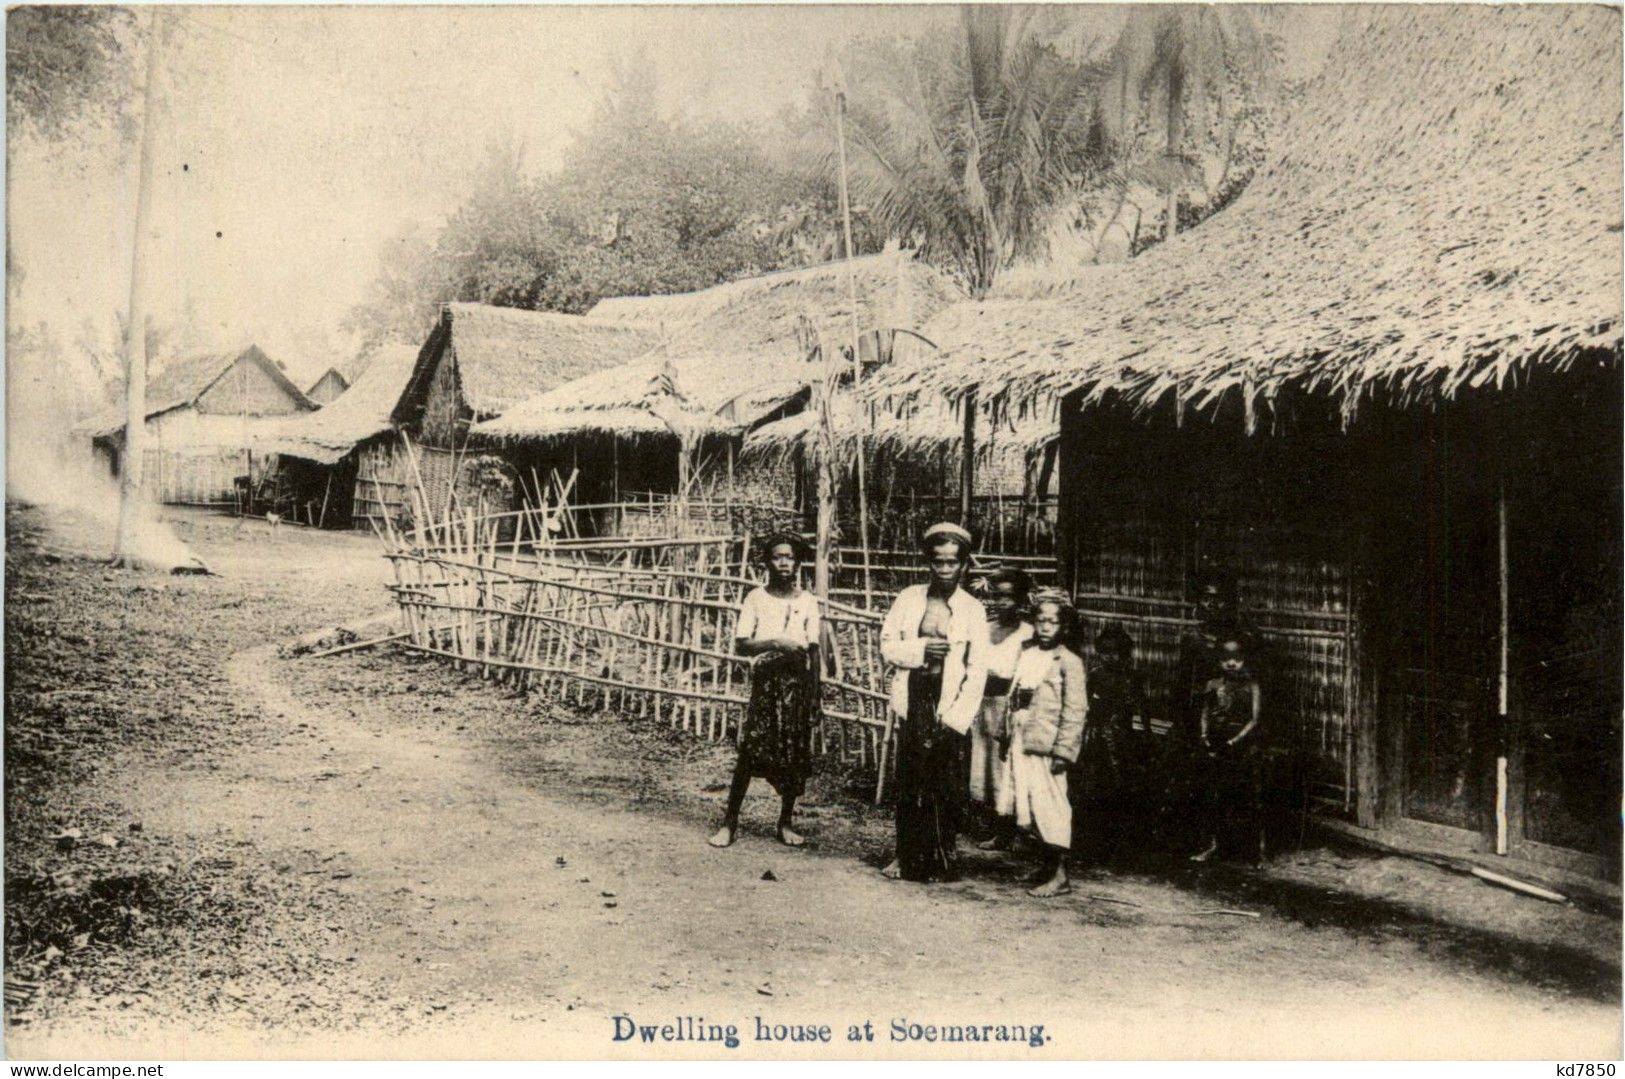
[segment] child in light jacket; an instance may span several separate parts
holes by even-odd
[[[1028,894],[1045,899],[1070,891],[1064,858],[1071,845],[1072,811],[1068,798],[1066,771],[1077,761],[1083,740],[1087,706],[1086,672],[1081,658],[1062,643],[1070,629],[1074,609],[1065,594],[1050,590],[1033,597],[1033,637],[1017,662],[1012,688],[1009,752],[1011,768],[1010,780],[1000,810],[1014,817],[1017,825],[1032,830],[1044,844],[1044,861]]]

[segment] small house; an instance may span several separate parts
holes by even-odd
[[[276,455],[275,477],[265,497],[267,507],[314,526],[386,530],[388,524],[405,519],[408,502],[403,482],[392,474],[398,437],[390,418],[414,368],[419,350],[413,346],[391,345],[379,349],[344,393],[319,410],[290,418],[265,432],[254,445],[261,455]]]
[[[391,414],[392,425],[402,433],[406,459],[390,462],[387,478],[422,485],[432,518],[440,514],[453,494],[472,494],[473,472],[464,467],[471,459],[469,432],[472,425],[499,417],[521,400],[614,365],[651,347],[659,334],[655,328],[620,321],[551,312],[528,311],[470,303],[449,303],[420,351],[408,381]],[[514,483],[528,482],[522,473],[514,476]],[[377,476],[379,471],[363,468],[364,474]]]
[[[324,406],[332,402],[349,388],[350,382],[337,367],[330,367],[306,392],[306,396],[319,406]]]
[[[292,416],[312,411],[316,406],[289,378],[282,368],[255,345],[238,350],[194,355],[170,360],[148,379],[142,484],[156,502],[195,505],[237,505],[239,478],[262,474],[265,460],[255,461],[254,441]],[[92,427],[92,450],[115,475],[120,471],[124,445],[123,415],[109,414]]]

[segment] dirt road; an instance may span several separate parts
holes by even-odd
[[[822,775],[806,803],[810,848],[791,852],[769,839],[767,796],[752,798],[745,837],[729,851],[706,847],[728,752],[616,716],[524,699],[420,657],[383,649],[328,659],[277,660],[274,641],[381,603],[384,567],[366,540],[290,531],[241,533],[217,521],[190,519],[181,526],[222,578],[146,580],[147,594],[71,553],[36,516],[20,515],[8,568],[8,597],[26,613],[7,646],[43,654],[8,666],[8,703],[24,736],[64,717],[37,695],[61,689],[126,697],[84,740],[16,763],[8,728],[8,900],[26,867],[42,880],[94,857],[51,838],[72,824],[125,837],[89,868],[181,861],[166,879],[232,914],[119,942],[94,939],[49,960],[21,945],[8,908],[8,954],[44,986],[33,1004],[7,1012],[11,1056],[206,1056],[212,1053],[406,1055],[637,1055],[649,1046],[615,1039],[617,1015],[648,1026],[691,1016],[737,1028],[742,1045],[678,1040],[658,1047],[681,1055],[974,1056],[1418,1055],[1595,1058],[1618,1053],[1618,925],[1575,909],[1544,908],[1531,920],[1527,900],[1481,890],[1460,901],[1467,924],[1440,924],[1391,902],[1317,896],[1328,864],[1385,890],[1434,887],[1427,868],[1310,852],[1263,876],[1084,872],[1076,894],[1044,904],[1013,887],[1020,860],[980,856],[967,882],[934,888],[883,881],[872,867],[885,855],[886,819]],[[967,1026],[1030,1040],[966,1044],[892,1040],[893,1023]],[[831,1045],[755,1041],[755,1019],[830,1030]],[[1258,919],[1192,914],[1217,905],[1250,907]],[[1496,930],[1508,921],[1549,924],[1512,938]],[[37,774],[70,777],[41,796]],[[874,1042],[846,1040],[867,1019]],[[96,710],[78,696],[75,723]]]

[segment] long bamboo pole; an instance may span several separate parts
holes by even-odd
[[[855,256],[852,236],[844,124],[846,109],[845,91],[837,89],[836,94],[836,117],[839,166],[839,192],[842,215],[850,309],[851,341],[851,362],[854,402],[861,376],[859,318],[855,272],[852,262]],[[865,436],[861,421],[855,430],[856,477],[863,583],[866,607],[872,588],[871,574],[868,555],[869,536],[866,488]]]

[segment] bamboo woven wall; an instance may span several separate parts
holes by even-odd
[[[904,452],[871,448],[867,458],[866,488],[871,541],[875,546],[912,550],[925,529],[942,520],[961,522],[960,455],[950,450]],[[1058,500],[1053,496],[1037,497],[1026,473],[1028,461],[1022,449],[1013,446],[978,464],[968,526],[979,536],[984,550],[1047,556],[1054,554]],[[859,535],[855,499],[845,496],[839,508],[842,535],[852,537]],[[845,492],[855,491],[855,485],[847,484]]]
[[[1355,627],[1350,588],[1355,557],[1349,491],[1336,481],[1345,447],[1317,426],[1290,436],[1243,437],[1221,420],[1181,422],[1175,416],[1127,417],[1104,407],[1083,414],[1071,407],[1062,411],[1062,564],[1090,639],[1108,623],[1118,623],[1134,638],[1136,664],[1146,673],[1153,717],[1164,728],[1177,719],[1181,692],[1176,685],[1182,639],[1196,630],[1194,601],[1200,578],[1213,573],[1234,580],[1241,615],[1265,653],[1254,660],[1265,692],[1269,736],[1276,751],[1295,755],[1307,771],[1310,792],[1322,809],[1351,813],[1356,790],[1354,756],[1360,716],[1357,706]]]
[[[353,523],[356,528],[384,533],[391,527],[410,520],[408,486],[394,442],[390,440],[374,440],[359,449],[353,501]]]
[[[148,485],[156,500],[164,503],[190,505],[236,505],[235,478],[249,473],[250,463],[248,452],[240,448],[201,449],[188,452],[151,448],[143,452],[143,482]]]

